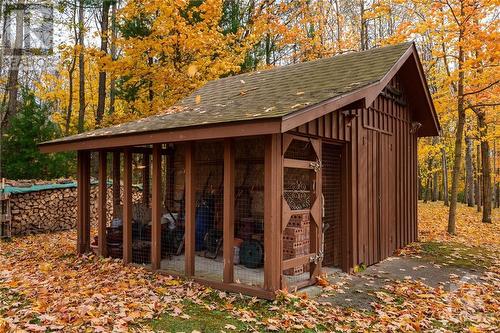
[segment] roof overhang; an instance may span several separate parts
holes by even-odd
[[[199,126],[152,132],[95,137],[69,141],[43,143],[39,145],[40,152],[49,153],[66,151],[87,150],[98,150],[121,147],[138,146],[159,143],[171,143],[183,141],[198,140],[221,139],[225,138],[262,135],[280,133],[281,127],[281,119],[277,118],[251,121],[246,121]]]
[[[84,138],[80,139],[56,141],[39,144],[40,151],[46,153],[81,150],[95,150],[145,145],[159,143],[214,139],[284,133],[308,122],[355,103],[356,107],[366,107],[372,104],[377,97],[397,73],[401,71],[401,80],[403,85],[411,89],[408,98],[413,118],[422,125],[416,135],[421,136],[438,136],[440,132],[440,126],[416,48],[413,43],[381,80],[360,88],[355,91],[341,95],[296,111],[283,117],[269,118],[201,125],[172,129]]]

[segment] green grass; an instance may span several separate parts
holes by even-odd
[[[438,264],[446,264],[452,266],[471,269],[482,269],[490,267],[498,254],[496,254],[489,250],[479,247],[471,247],[458,243],[427,242],[422,244],[421,247],[423,257]]]
[[[202,332],[220,332],[221,330],[230,331],[224,328],[228,324],[233,325],[238,332],[246,329],[243,323],[231,317],[229,313],[216,310],[210,310],[200,305],[187,301],[184,304],[183,313],[189,315],[190,319],[186,319],[172,316],[167,313],[162,315],[160,318],[153,320],[150,324],[153,330],[157,331],[172,332],[191,332],[195,330]]]
[[[240,321],[232,316],[230,311],[223,310],[227,304],[227,299],[220,298],[216,290],[204,296],[202,300],[204,304],[197,304],[187,300],[183,303],[182,313],[190,316],[189,320],[176,316],[172,316],[168,312],[146,324],[152,328],[155,332],[191,332],[194,330],[201,332],[252,332],[256,331],[261,332],[267,332],[264,326],[259,325],[254,322],[247,323]],[[286,312],[301,311],[300,305],[294,300],[275,303],[275,302],[242,296],[235,296],[238,297],[231,302],[231,306],[235,309],[244,309],[252,314],[257,321],[262,322],[269,318],[277,319],[281,318],[280,312]],[[313,329],[290,330],[292,332],[300,332],[311,333],[315,332],[332,331],[321,325]],[[271,311],[269,308],[274,305],[280,305],[280,310]],[[210,310],[204,305],[214,305],[220,310]],[[226,329],[225,325],[233,325],[236,329]]]

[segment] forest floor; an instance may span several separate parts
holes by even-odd
[[[494,211],[494,224],[483,224],[474,208],[458,205],[457,236],[446,235],[447,209],[439,203],[419,204],[419,242],[410,245],[390,258],[354,275],[339,273],[320,279],[314,294],[302,292],[294,293],[281,292],[273,302],[217,291],[195,283],[149,272],[139,267],[125,267],[117,260],[75,255],[76,235],[74,231],[15,238],[8,242],[0,242],[0,333],[12,331],[79,331],[83,332],[134,331],[194,332],[281,331],[311,332],[324,331],[399,331],[470,332],[497,331],[500,324],[500,212]]]

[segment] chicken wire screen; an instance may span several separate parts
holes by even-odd
[[[196,142],[194,149],[194,174],[196,187],[195,191],[196,195],[195,224],[195,276],[214,281],[222,281],[223,277],[223,256],[222,252],[223,230],[223,205],[224,145],[220,140],[215,142]]]
[[[185,270],[185,251],[184,247],[185,241],[185,191],[184,170],[185,162],[184,145],[180,144],[170,144],[164,146],[162,161],[161,174],[162,211],[161,220],[161,269],[176,273],[183,274]]]
[[[240,139],[234,141],[235,161],[235,219],[233,255],[234,259],[234,282],[255,286],[263,287],[264,281],[264,199],[264,147],[263,140],[257,139]]]

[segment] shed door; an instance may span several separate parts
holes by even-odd
[[[368,265],[376,263],[390,256],[396,248],[395,238],[395,163],[393,142],[395,136],[373,130],[367,130],[367,137],[368,141],[367,154],[368,165],[367,172],[367,190],[368,230],[368,244],[369,248],[366,259]]]
[[[383,260],[389,256],[395,251],[396,247],[395,240],[396,242],[395,203],[395,167],[394,146],[393,144],[394,136],[382,133],[378,133],[378,149],[380,153],[378,155],[378,191],[379,195],[378,202],[379,209],[378,214],[380,242],[379,243],[379,260]]]
[[[289,287],[294,286],[300,287],[314,283],[320,271],[320,267],[321,211],[321,145],[319,140],[297,136],[285,134],[283,138],[283,157],[284,155],[282,216],[283,240],[283,267],[284,284]]]

